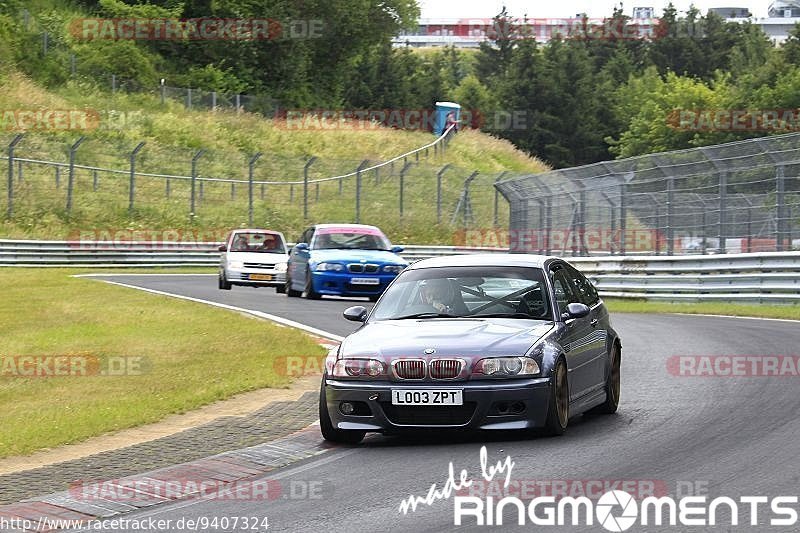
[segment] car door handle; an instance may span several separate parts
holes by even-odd
[[[598,319],[592,319],[590,323],[592,327],[597,327],[598,323]]]

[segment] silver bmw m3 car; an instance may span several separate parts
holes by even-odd
[[[371,312],[359,305],[345,310],[344,317],[364,324],[329,353],[321,385],[319,408],[322,434],[326,440],[357,444],[367,432],[396,433],[426,429],[505,430],[540,428],[560,436],[567,428],[570,417],[589,411],[615,413],[620,399],[621,341],[610,323],[608,312],[592,283],[562,258],[517,254],[490,254],[442,257],[420,261],[408,267],[391,284]]]

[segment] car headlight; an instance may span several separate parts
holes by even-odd
[[[529,357],[499,357],[483,359],[477,362],[474,368],[474,373],[497,377],[508,376],[513,377],[522,376],[534,376],[540,374],[540,369],[538,363],[533,359]]]
[[[287,263],[285,262],[280,262],[275,265],[275,271],[278,272],[286,272],[287,270]]]
[[[228,267],[232,269],[241,269],[245,266],[244,265],[243,261],[237,261],[233,260],[228,262]]]
[[[317,265],[315,269],[317,271],[335,271],[337,272],[344,271],[344,265],[337,263],[322,262]]]
[[[342,359],[334,362],[331,374],[335,377],[342,377],[346,378],[359,377],[375,378],[386,374],[386,368],[383,362],[373,359]]]
[[[399,273],[405,269],[407,265],[386,265],[383,267],[383,271],[387,273],[395,273],[395,274]]]

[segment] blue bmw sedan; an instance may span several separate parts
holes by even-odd
[[[318,299],[323,295],[364,296],[375,302],[395,277],[409,265],[399,254],[403,247],[393,246],[381,230],[374,226],[353,224],[318,224],[307,229],[293,249],[288,262],[285,293],[290,297],[304,296],[310,299]]]

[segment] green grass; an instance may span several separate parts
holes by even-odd
[[[296,355],[324,356],[324,350],[307,336],[295,330],[219,309],[69,276],[77,271],[57,269],[30,270],[0,269],[0,286],[4,287],[0,308],[1,357],[76,355],[92,357],[142,357],[142,375],[35,377],[0,376],[0,402],[5,406],[0,416],[0,457],[26,454],[41,449],[79,441],[108,432],[158,421],[169,414],[185,412],[239,393],[266,387],[286,387],[290,380],[272,364],[276,357]]]
[[[703,314],[750,317],[800,320],[800,305],[739,304],[735,303],[714,302],[704,303],[684,303],[654,302],[642,300],[633,300],[608,298],[603,300],[611,313],[670,313]]]
[[[303,166],[310,156],[318,157],[308,176],[313,180],[352,172],[363,159],[377,164],[434,141],[431,133],[383,128],[327,131],[290,129],[257,115],[185,110],[179,102],[161,102],[148,95],[105,94],[92,87],[74,83],[52,90],[43,89],[21,75],[11,73],[0,86],[0,106],[4,109],[95,109],[103,115],[112,110],[128,118],[91,132],[77,152],[76,163],[126,171],[129,151],[140,141],[147,142],[136,162],[140,172],[189,175],[192,155],[201,148],[207,151],[197,162],[200,177],[247,179],[247,159],[256,152],[264,153],[255,168],[254,179],[282,182],[302,179]],[[15,183],[15,218],[0,222],[0,237],[64,239],[78,231],[110,229],[187,230],[223,230],[247,225],[247,189],[239,184],[233,199],[230,183],[210,183],[197,190],[195,218],[189,216],[190,183],[172,179],[169,199],[164,179],[139,177],[134,212],[128,212],[128,176],[99,173],[99,187],[95,192],[91,171],[77,170],[72,213],[65,211],[67,172],[62,169],[57,189],[54,168],[29,164],[24,166],[24,179]],[[449,224],[466,178],[474,171],[481,172],[472,185],[472,204],[476,227],[489,227],[493,224],[494,178],[502,171],[519,174],[543,171],[545,165],[519,151],[508,142],[474,131],[461,131],[453,140],[444,156],[435,157],[432,149],[418,161],[413,156],[404,183],[404,213],[400,217],[399,190],[401,163],[374,173],[365,173],[362,186],[361,222],[380,225],[397,243],[450,244],[463,223]],[[291,241],[310,222],[351,222],[355,220],[355,178],[342,182],[327,182],[310,187],[308,220],[303,219],[302,188],[279,184],[255,188],[255,225],[282,230]],[[78,132],[46,134],[30,132],[17,149],[17,157],[67,162],[67,146],[80,136]],[[436,173],[446,164],[452,165],[443,175],[442,223],[436,222]],[[506,225],[508,218],[507,203],[500,199],[499,224]],[[7,197],[6,179],[0,180],[0,197]]]

